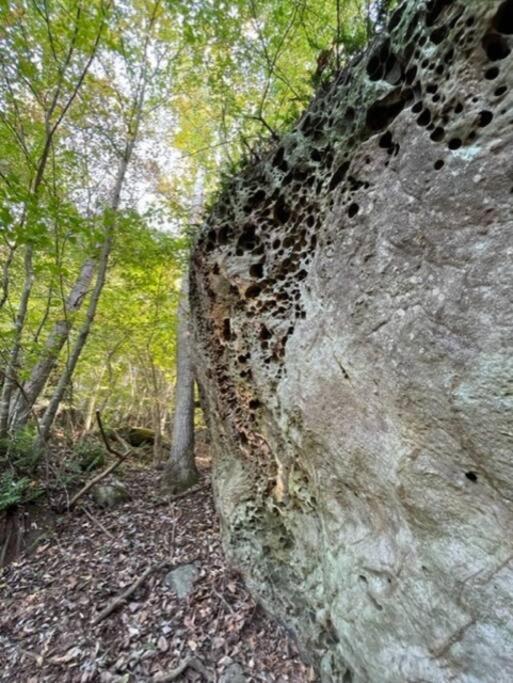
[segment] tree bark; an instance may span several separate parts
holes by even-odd
[[[105,283],[109,258],[113,241],[112,226],[108,227],[108,233],[103,245],[99,261],[97,274],[94,288],[90,298],[86,317],[71,351],[70,356],[55,388],[52,396],[40,423],[40,432],[38,438],[38,445],[42,446],[47,439],[61,401],[73,375],[75,369],[90,332],[96,313],[97,306]]]
[[[177,374],[174,419],[172,434],[172,443],[170,457],[166,466],[164,477],[165,487],[174,492],[183,491],[195,484],[198,480],[199,476],[194,459],[194,374],[189,321],[189,277],[187,272],[183,276],[178,314],[179,318],[178,327],[177,352]]]
[[[26,248],[24,261],[25,265],[25,280],[21,297],[16,316],[14,339],[4,373],[4,380],[0,400],[0,437],[4,437],[7,433],[11,400],[14,390],[17,385],[17,372],[22,343],[22,337],[34,278],[33,265],[33,249],[30,244]]]
[[[86,259],[82,267],[78,277],[64,304],[64,315],[62,319],[56,322],[47,339],[41,359],[34,367],[29,378],[23,387],[23,392],[18,393],[15,412],[10,421],[11,429],[16,430],[24,426],[29,418],[32,408],[43,390],[50,375],[56,364],[61,351],[69,336],[72,325],[72,317],[80,308],[87,294],[97,263],[96,259]]]

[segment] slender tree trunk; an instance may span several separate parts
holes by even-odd
[[[39,193],[44,177],[54,138],[69,109],[77,96],[96,54],[104,26],[102,22],[96,35],[92,50],[89,55],[79,77],[61,110],[54,119],[70,59],[74,51],[76,38],[78,34],[78,23],[81,14],[80,9],[76,15],[76,30],[71,41],[64,64],[60,72],[60,77],[50,101],[47,109],[44,113],[45,131],[45,137],[41,155],[38,160],[35,175],[30,187],[31,200],[34,206],[38,205]],[[33,268],[33,246],[29,244],[26,248],[25,255],[25,281],[21,298],[16,315],[15,328],[15,336],[7,364],[4,373],[4,380],[0,400],[0,438],[7,435],[11,401],[14,390],[17,386],[17,372],[22,343],[23,334],[34,277]],[[19,227],[23,227],[28,219],[28,204],[26,204],[21,217]],[[4,274],[7,278],[4,285],[4,296],[8,285],[8,267]]]
[[[150,357],[151,379],[153,390],[152,420],[154,433],[153,456],[156,463],[160,462],[162,458],[162,443],[161,420],[161,410],[159,384],[159,378],[155,366]]]
[[[43,390],[50,375],[56,364],[61,351],[69,336],[72,325],[72,317],[80,308],[87,294],[97,263],[96,259],[87,259],[83,265],[77,279],[64,304],[64,317],[55,324],[47,339],[41,358],[32,370],[30,377],[23,386],[23,391],[18,392],[16,413],[11,418],[11,428],[16,430],[25,425],[31,413],[32,408]]]
[[[8,251],[2,267],[2,279],[1,286],[2,294],[0,297],[0,309],[2,309],[8,298],[9,292],[9,284],[10,280],[9,276],[9,272],[15,253],[16,249],[16,245],[8,245],[7,248]]]
[[[47,440],[58,409],[64,395],[65,391],[69,384],[91,329],[102,290],[105,283],[110,253],[112,246],[112,226],[109,226],[107,236],[104,242],[99,260],[98,269],[94,288],[90,298],[86,318],[79,332],[71,351],[70,356],[55,388],[49,403],[40,422],[40,432],[38,440],[40,446]]]
[[[95,285],[89,301],[86,318],[79,332],[67,362],[40,423],[40,431],[38,437],[38,443],[41,447],[47,439],[58,409],[75,370],[77,364],[90,332],[96,313],[97,308],[105,282],[110,254],[112,248],[115,225],[115,215],[119,208],[122,189],[138,132],[144,100],[144,89],[145,83],[143,83],[142,90],[134,103],[135,111],[135,123],[133,133],[126,146],[125,152],[120,162],[113,190],[110,206],[113,215],[108,217],[107,234],[98,259],[98,266]]]
[[[93,391],[91,394],[87,403],[86,414],[85,413],[84,426],[83,433],[86,434],[90,432],[94,420],[96,405],[103,378],[105,374],[105,368],[102,368],[100,375]]]
[[[183,277],[178,315],[179,317],[177,347],[177,374],[174,419],[172,434],[172,441],[170,457],[165,469],[164,480],[166,487],[175,492],[185,490],[197,482],[199,477],[194,460],[194,375],[189,322],[189,278],[187,272]]]
[[[17,385],[17,369],[21,350],[23,330],[26,318],[28,306],[34,278],[32,258],[33,258],[33,249],[30,244],[26,248],[24,261],[25,265],[25,280],[23,289],[15,320],[15,330],[14,337],[11,349],[4,373],[4,380],[0,400],[0,437],[5,437],[7,433],[10,407],[13,393]]]

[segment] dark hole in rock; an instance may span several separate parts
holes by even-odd
[[[320,162],[322,160],[322,156],[319,150],[315,148],[311,151],[310,155],[311,159],[316,162]]]
[[[492,80],[496,79],[499,75],[500,71],[498,67],[490,67],[485,73],[485,78],[488,80]]]
[[[488,33],[483,37],[482,44],[483,48],[490,60],[494,62],[504,59],[510,54],[511,50],[507,41],[500,35],[496,33]]]
[[[450,48],[444,57],[444,60],[447,65],[449,65],[453,62],[454,56],[454,49],[452,48]]]
[[[273,165],[285,171],[289,168],[287,164],[284,160],[284,148],[280,147],[276,153],[274,158],[273,161]]]
[[[501,86],[495,90],[494,94],[496,97],[500,97],[505,94],[508,90],[508,87],[506,86]]]
[[[355,109],[352,107],[348,107],[345,113],[345,119],[350,122],[354,121],[356,114]]]
[[[485,127],[489,125],[492,121],[493,119],[493,113],[489,111],[485,110],[480,112],[479,117],[479,126],[481,127]]]
[[[454,108],[454,110],[455,114],[460,114],[463,110],[463,104],[459,102],[459,104],[458,102]]]
[[[231,331],[230,320],[226,317],[223,321],[223,338],[228,342],[231,338]]]
[[[443,140],[445,135],[445,131],[442,127],[438,127],[433,130],[433,131],[430,136],[431,140],[435,142],[439,142]]]
[[[251,285],[246,289],[245,294],[246,298],[256,298],[261,292],[261,287],[257,285]]]
[[[391,17],[389,22],[388,27],[389,32],[392,32],[399,24],[402,18],[405,8],[404,4],[397,9],[393,13]]]
[[[451,138],[453,139],[449,140],[448,145],[449,149],[454,150],[455,150],[459,149],[462,145],[462,140],[459,138]]]
[[[376,102],[368,108],[366,120],[368,127],[372,130],[377,132],[388,127],[404,108],[406,100],[406,96],[400,89],[396,89],[384,98]]]
[[[434,94],[438,91],[438,87],[437,85],[433,83],[429,83],[426,88],[426,92],[430,94]]]
[[[254,249],[256,245],[256,241],[255,226],[251,225],[246,225],[243,231],[238,240],[237,245],[238,249],[245,250],[250,250]]]
[[[431,121],[431,113],[429,109],[424,109],[423,111],[417,119],[417,123],[421,126],[427,126]]]
[[[347,212],[349,217],[352,218],[358,214],[360,208],[358,204],[353,202],[349,207]]]
[[[441,160],[437,160],[434,165],[435,170],[440,170],[443,168],[445,164],[444,160],[439,159]]]
[[[505,0],[500,6],[498,11],[493,21],[494,28],[500,33],[509,35],[513,34],[513,0]]]
[[[397,60],[393,54],[388,59],[385,68],[385,80],[392,85],[398,84],[402,77],[402,68]]]
[[[441,26],[430,33],[430,38],[433,43],[437,45],[441,43],[446,37],[448,33],[448,29],[444,26]]]
[[[382,45],[379,45],[371,56],[366,67],[369,78],[373,81],[379,81],[383,76],[384,68],[384,64],[388,58],[389,54],[388,49],[389,41],[385,41]]]
[[[415,47],[416,47],[413,41],[406,45],[406,47],[403,52],[403,57],[404,55],[405,62],[409,62],[415,52]]]
[[[442,12],[447,7],[453,4],[455,0],[429,0],[427,6],[426,25],[429,27],[434,25]]]
[[[408,84],[412,84],[414,81],[416,77],[417,73],[417,66],[414,65],[407,70],[405,76],[405,82]]]
[[[252,410],[256,410],[260,405],[260,401],[257,399],[253,399],[249,401],[249,409]]]
[[[380,138],[379,142],[379,146],[384,149],[387,149],[393,146],[393,139],[392,134],[389,130]]]
[[[423,107],[423,103],[422,101],[418,101],[412,108],[412,112],[414,113],[418,113],[422,111]]]
[[[473,471],[467,471],[465,474],[466,478],[475,483],[477,482],[478,478],[477,474]]]
[[[224,226],[219,230],[218,237],[218,244],[223,245],[227,244],[230,240],[232,235],[232,232],[228,227]]]
[[[274,213],[276,220],[283,224],[289,220],[290,216],[290,211],[285,201],[284,197],[281,194],[276,201],[275,206]]]
[[[263,340],[267,340],[271,338],[272,334],[267,327],[263,324],[262,324],[260,332],[260,339]]]
[[[262,278],[263,274],[263,263],[258,263],[251,266],[249,271],[251,276],[257,278]]]
[[[350,161],[344,161],[338,168],[333,175],[330,182],[329,187],[330,191],[334,190],[340,183],[344,178],[348,170],[350,165]]]

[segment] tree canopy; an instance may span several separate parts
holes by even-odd
[[[378,28],[386,4],[359,0],[205,0],[181,2],[155,0],[1,0],[0,5],[0,325],[0,436],[5,436],[38,418],[47,432],[63,405],[80,408],[87,428],[97,407],[116,422],[160,422],[163,430],[172,407],[177,302],[182,270],[202,212],[222,176],[296,119],[316,88],[358,51]]]

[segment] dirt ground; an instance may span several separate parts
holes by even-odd
[[[288,634],[255,604],[237,573],[230,569],[223,554],[210,488],[208,468],[202,471],[202,481],[195,493],[172,502],[164,502],[157,486],[157,471],[133,466],[123,472],[132,499],[111,509],[100,509],[88,498],[73,512],[65,514],[33,553],[9,565],[0,575],[0,680],[11,683],[80,682],[156,683],[160,681],[210,681],[225,683],[268,681],[303,683],[315,680],[312,672],[301,660]],[[174,567],[195,562],[199,571],[191,594],[180,599],[164,579]],[[142,581],[129,598],[96,625],[98,614],[142,577]]]

